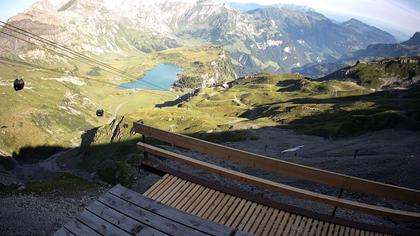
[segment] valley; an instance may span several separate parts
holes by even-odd
[[[135,146],[143,137],[134,131],[133,123],[139,121],[149,126],[290,162],[419,190],[420,94],[420,33],[416,32],[409,40],[399,42],[390,33],[353,18],[340,22],[329,18],[308,7],[283,4],[268,5],[224,3],[202,0],[192,2],[128,0],[119,1],[101,0],[41,0],[4,22],[0,21],[0,142],[0,204],[10,204],[5,213],[9,218],[0,219],[0,229],[12,235],[38,231],[42,235],[50,234],[81,211],[84,206],[118,183],[142,193],[160,178],[156,174],[139,167],[147,156]],[[346,196],[351,199],[377,203],[374,198],[317,185],[244,166],[172,146],[148,137],[148,143],[201,160],[300,188]],[[255,195],[265,195],[294,206],[315,209],[330,216],[331,207],[320,206],[234,182],[169,161],[151,157],[173,168],[229,186],[250,190]],[[418,228],[416,224],[357,214],[342,209],[336,214],[346,219],[356,216],[364,222],[387,226]],[[17,92],[13,87],[15,78],[22,78],[26,85]],[[419,206],[391,202],[402,209],[417,211]],[[18,227],[13,220],[18,214],[29,228]],[[44,221],[39,219],[46,209],[54,209]]]

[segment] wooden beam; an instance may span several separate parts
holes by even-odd
[[[139,142],[137,145],[140,149],[154,155],[185,163],[191,166],[195,167],[243,182],[249,184],[270,190],[287,194],[291,196],[336,206],[380,216],[415,221],[420,221],[420,213],[404,211],[366,204],[352,201],[314,192],[278,183],[239,172],[201,161],[182,155]]]
[[[392,198],[416,203],[420,203],[420,190],[412,189],[373,181],[315,168],[272,158],[224,146],[187,136],[169,132],[158,129],[135,122],[134,127],[135,131],[144,135],[150,137],[181,147],[204,153],[221,158],[275,173],[282,174],[292,177],[337,187],[342,188],[346,190],[376,195],[381,197]]]

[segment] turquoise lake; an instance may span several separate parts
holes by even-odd
[[[182,72],[182,68],[174,64],[164,63],[165,64],[160,64],[150,70],[145,72],[144,76],[135,81],[121,84],[118,88],[121,89],[138,89],[153,90],[168,91],[171,87],[177,80],[177,75]],[[155,85],[160,87],[153,86]]]

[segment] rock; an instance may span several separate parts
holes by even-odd
[[[17,188],[18,191],[22,191],[26,189],[27,188],[23,185]]]

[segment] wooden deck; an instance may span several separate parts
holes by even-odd
[[[68,223],[58,230],[54,235],[58,236],[67,235],[111,235],[120,236],[129,235],[137,235],[146,236],[153,235],[157,236],[164,235],[168,235],[209,236],[207,235],[245,236],[249,234],[237,230],[223,225],[212,222],[159,203],[136,192],[117,185],[93,203],[87,207],[77,219]]]
[[[150,188],[144,195],[166,205],[174,207],[183,211],[232,228],[236,228],[242,231],[255,235],[356,235],[370,235],[374,236],[383,235],[392,235],[362,229],[339,224],[301,215],[282,209],[272,207],[209,188],[169,174],[167,174]]]

